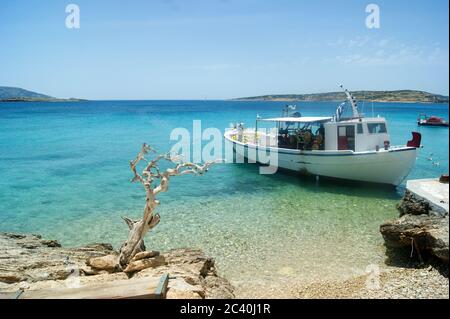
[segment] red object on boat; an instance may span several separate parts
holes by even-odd
[[[449,176],[448,174],[444,174],[440,176],[439,181],[439,182],[444,183],[449,183]]]
[[[428,117],[424,114],[420,114],[418,117],[417,121],[418,125],[431,126],[444,126],[448,127],[449,125],[449,123],[443,119],[439,117],[435,116],[430,116]]]
[[[427,120],[427,122],[434,123],[441,123],[444,121],[440,118],[435,116],[430,116]]]
[[[345,136],[339,136],[338,139],[338,150],[348,150],[348,138]]]
[[[412,132],[413,137],[412,140],[408,141],[407,144],[408,147],[413,147],[418,148],[420,147],[421,139],[421,134],[417,132]]]

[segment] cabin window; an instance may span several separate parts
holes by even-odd
[[[358,123],[357,126],[357,133],[359,134],[363,134],[363,125],[360,123]]]
[[[376,134],[382,133],[386,133],[387,132],[385,123],[368,123],[367,125],[369,133]]]

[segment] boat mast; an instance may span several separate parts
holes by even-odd
[[[346,94],[347,99],[350,103],[352,108],[353,116],[355,118],[359,118],[360,116],[355,98],[353,96],[348,90],[343,88],[343,85],[340,85],[341,89],[343,89],[345,94]]]

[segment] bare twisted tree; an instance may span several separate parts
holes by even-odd
[[[168,191],[170,177],[175,176],[179,176],[188,174],[203,175],[215,161],[206,162],[202,165],[181,161],[180,155],[174,156],[169,153],[158,155],[150,160],[145,157],[150,153],[154,154],[158,153],[148,145],[144,143],[136,158],[130,162],[130,167],[134,175],[131,182],[139,182],[143,185],[146,192],[146,203],[144,209],[143,218],[139,220],[133,220],[124,216],[123,218],[130,229],[127,241],[120,247],[119,263],[121,268],[125,269],[128,264],[135,255],[140,252],[145,250],[144,237],[147,233],[159,223],[160,219],[159,214],[153,212],[160,202],[155,198],[159,193]],[[161,160],[168,161],[176,166],[165,170],[160,170],[159,163]],[[146,164],[141,174],[138,173],[137,167],[142,160]]]

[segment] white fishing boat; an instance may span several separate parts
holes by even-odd
[[[249,162],[274,165],[267,162],[267,154],[274,152],[277,159],[276,167],[301,173],[350,180],[384,184],[399,185],[406,177],[414,165],[422,136],[416,132],[412,132],[413,138],[404,145],[391,145],[387,122],[385,118],[377,117],[365,118],[359,111],[356,101],[349,91],[344,90],[347,100],[338,106],[335,115],[328,117],[304,117],[297,112],[289,116],[290,105],[285,109],[281,117],[271,118],[261,118],[257,116],[255,128],[246,129],[242,123],[226,131],[224,135],[226,141],[233,144],[234,151]],[[270,133],[258,128],[262,123],[272,122],[275,127]],[[342,117],[344,106],[350,104],[352,116],[346,118]]]

